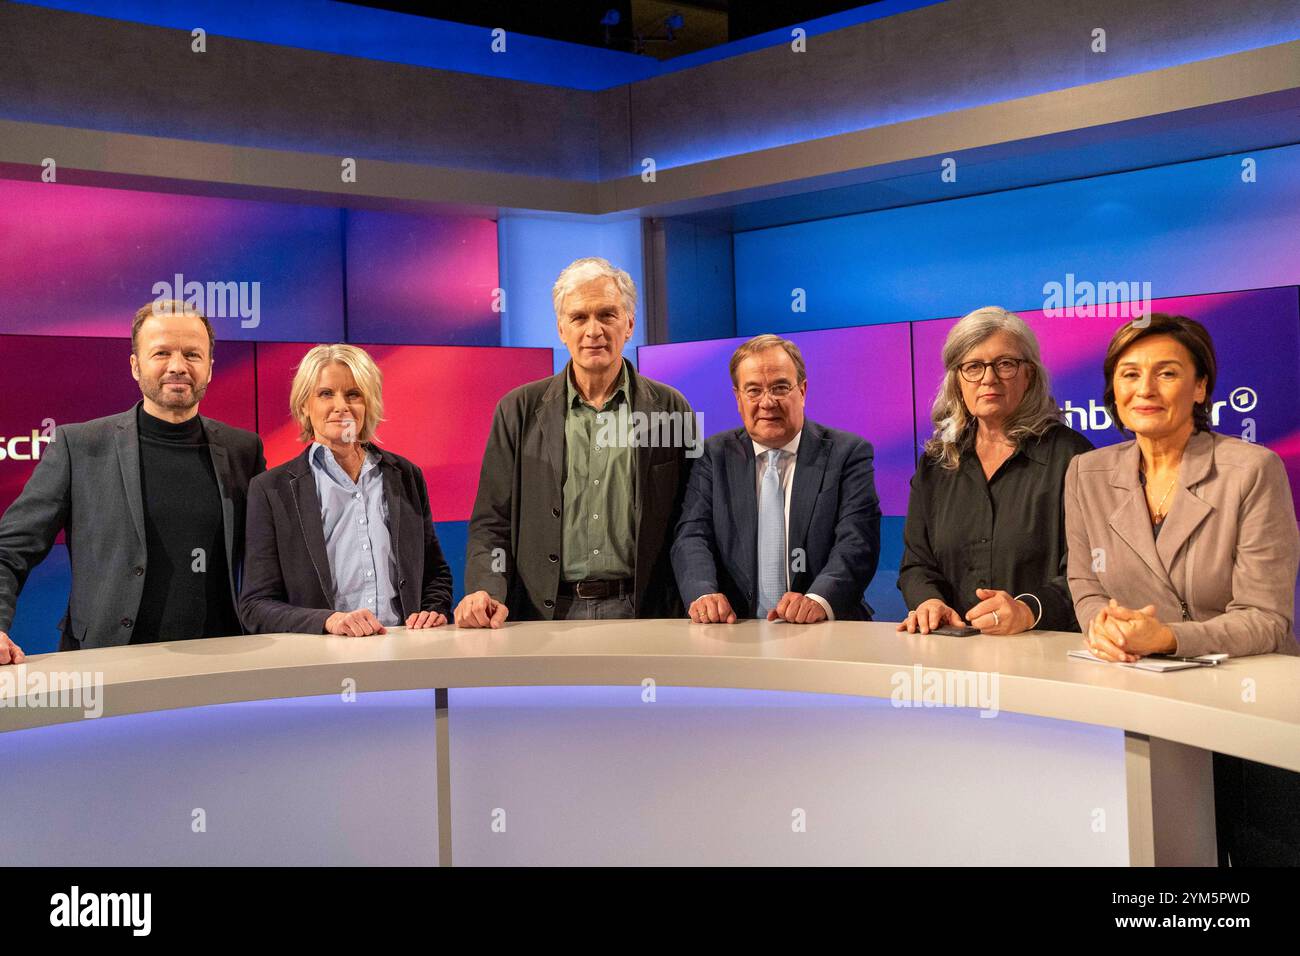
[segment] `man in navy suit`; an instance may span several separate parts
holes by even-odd
[[[692,620],[698,623],[734,623],[738,618],[756,617],[802,624],[837,619],[870,620],[873,612],[862,596],[876,569],[880,546],[880,507],[875,489],[872,446],[857,435],[819,425],[803,416],[808,382],[802,356],[796,344],[773,335],[760,335],[737,348],[729,367],[743,427],[711,436],[692,470],[671,556],[676,579]]]

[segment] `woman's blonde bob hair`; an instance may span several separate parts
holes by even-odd
[[[986,306],[975,310],[964,317],[950,330],[944,345],[942,357],[946,373],[933,403],[931,414],[934,432],[925,445],[925,454],[949,470],[957,469],[962,453],[973,447],[976,431],[976,419],[970,413],[963,399],[958,367],[971,351],[999,331],[1007,332],[1017,341],[1023,359],[1029,360],[1031,380],[1019,405],[1005,423],[1005,437],[1019,445],[1024,439],[1040,437],[1053,425],[1062,422],[1061,413],[1050,391],[1050,378],[1041,360],[1038,342],[1032,330],[1015,314],[997,306]]]
[[[383,418],[382,373],[369,354],[357,346],[345,344],[316,345],[309,350],[298,365],[291,388],[290,400],[290,412],[300,425],[299,440],[304,443],[312,442],[315,437],[311,420],[306,407],[312,392],[317,386],[322,371],[331,364],[340,364],[350,371],[365,401],[365,418],[356,441],[363,443],[373,441],[378,424]]]

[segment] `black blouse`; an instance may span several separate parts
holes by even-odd
[[[1030,592],[1042,602],[1041,630],[1079,631],[1066,576],[1067,554],[1063,497],[1064,478],[1071,458],[1094,448],[1087,438],[1059,423],[1038,439],[1024,442],[988,481],[973,448],[962,454],[958,469],[950,471],[924,455],[912,479],[898,584],[910,610],[931,598],[939,598],[964,616],[978,601],[975,588],[1003,589],[1013,596]],[[1025,601],[1032,611],[1037,611],[1033,601]]]

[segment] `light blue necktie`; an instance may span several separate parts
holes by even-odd
[[[762,476],[758,520],[759,618],[766,617],[768,611],[776,607],[786,590],[784,495],[778,465],[782,451],[770,449],[767,453],[767,465]]]

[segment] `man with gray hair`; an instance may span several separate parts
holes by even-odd
[[[823,426],[805,417],[804,406],[808,385],[804,361],[797,344],[771,334],[757,336],[737,348],[730,362],[731,379],[743,427],[710,436],[692,473],[671,557],[688,614],[695,623],[733,623],[746,617],[803,624],[832,620],[871,620],[872,610],[862,597],[876,570],[879,555],[881,510],[874,484],[873,447],[855,434]]]
[[[558,333],[572,357],[559,374],[513,389],[497,404],[470,523],[465,575],[466,593],[454,612],[458,627],[500,627],[509,616],[517,620],[675,617],[682,612],[669,558],[672,532],[679,515],[689,470],[687,451],[695,420],[688,401],[675,389],[640,375],[622,354],[635,325],[636,289],[630,276],[601,257],[578,258],[561,272],[552,290]],[[678,441],[646,440],[646,432],[631,427],[634,415],[654,422],[690,423],[676,431]]]

